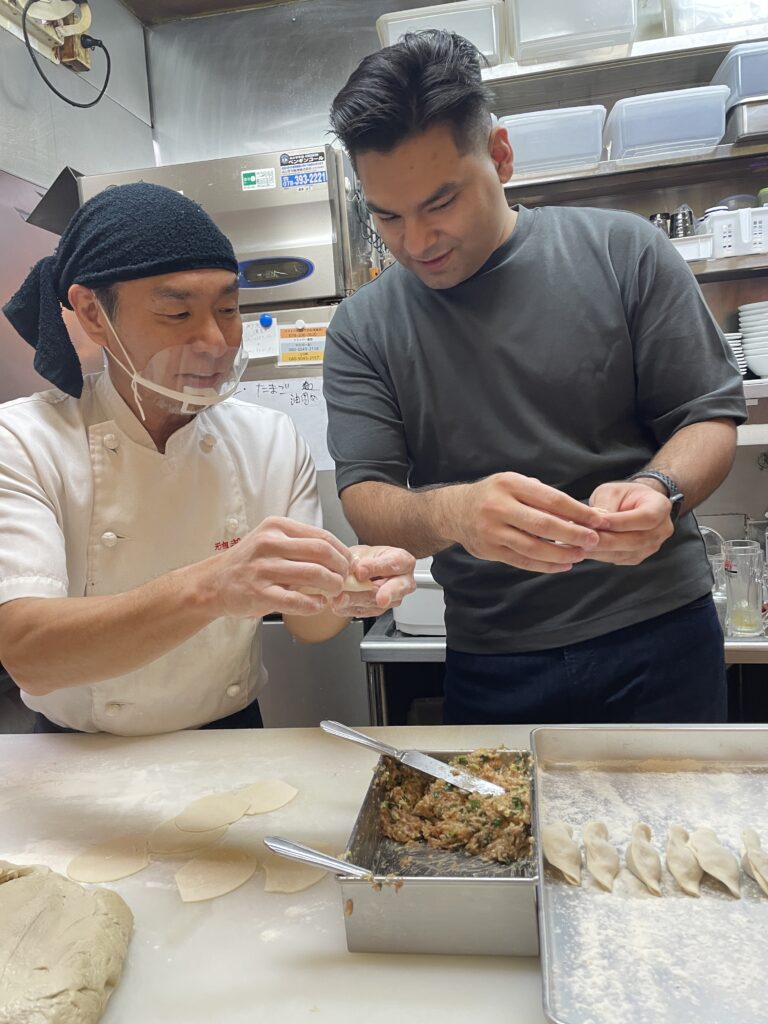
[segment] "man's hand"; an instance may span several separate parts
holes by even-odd
[[[353,616],[364,617],[376,617],[388,609],[399,605],[405,596],[415,590],[414,572],[415,558],[404,549],[386,546],[355,545],[349,548],[351,559],[350,574],[361,584],[372,583],[371,589],[343,592],[330,599],[330,607],[335,614],[345,618]]]
[[[638,565],[658,551],[663,544],[675,531],[670,516],[672,505],[661,484],[649,477],[642,480],[604,483],[597,488],[590,497],[590,504],[606,511],[607,529],[600,530],[600,541],[598,546],[587,555],[591,559],[618,565]]]
[[[241,618],[256,618],[272,612],[294,615],[316,615],[326,606],[327,596],[341,593],[345,578],[351,571],[349,549],[328,531],[285,518],[270,517],[243,538],[241,542],[203,563],[217,614]],[[301,593],[298,588],[317,589],[321,594]]]
[[[532,572],[553,573],[566,571],[586,557],[601,542],[597,531],[609,525],[608,518],[598,509],[592,508],[533,478],[510,472],[496,474],[476,483],[444,488],[444,501],[454,503],[444,511],[451,537],[477,558],[500,562]]]

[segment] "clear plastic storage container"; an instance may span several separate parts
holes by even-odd
[[[635,0],[508,0],[507,10],[516,60],[522,64],[543,63],[562,60],[586,59],[594,52],[610,48],[617,51],[616,56],[626,55],[636,33],[637,15]]]
[[[580,168],[588,169],[598,165],[602,152],[602,136],[607,108],[597,105],[570,108],[559,108],[522,114],[500,118],[499,124],[507,128],[514,153],[514,175]]]
[[[768,99],[768,40],[738,45],[730,50],[713,77],[711,85],[727,85],[730,90],[730,96],[725,109],[729,109],[746,101]],[[768,19],[768,2],[766,2],[766,16]]]
[[[691,34],[751,24],[768,22],[768,13],[765,0],[663,0],[663,12],[666,35]]]
[[[619,100],[607,118],[604,136],[608,159],[621,161],[671,158],[688,153],[705,152],[716,147],[725,132],[725,109],[730,90],[724,84],[629,97]]]
[[[507,57],[506,34],[506,24],[503,0],[458,0],[456,2],[385,14],[377,19],[376,26],[381,46],[388,46],[396,42],[407,32],[416,32],[431,28],[443,29],[455,32],[471,41],[491,64],[497,64]]]

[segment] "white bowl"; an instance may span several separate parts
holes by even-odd
[[[739,314],[739,330],[744,323],[768,322],[768,315],[765,313],[756,313],[752,314]]]
[[[768,301],[759,301],[754,303],[744,304],[738,307],[739,312],[748,311],[766,309],[768,309]]]
[[[761,377],[768,377],[768,352],[765,355],[748,357],[747,364],[751,371]]]

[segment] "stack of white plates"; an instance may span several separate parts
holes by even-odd
[[[742,334],[737,332],[735,333],[726,333],[725,338],[735,357],[742,376],[745,376],[747,371],[747,364],[746,357],[743,350],[742,343]]]
[[[768,378],[768,301],[763,301],[739,306],[739,325],[742,336],[742,345],[747,364],[750,370],[758,376],[764,378]]]

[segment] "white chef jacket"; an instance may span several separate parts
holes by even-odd
[[[0,405],[0,604],[17,598],[107,595],[123,592],[174,569],[205,559],[237,542],[269,515],[286,516],[315,526],[321,523],[315,471],[308,449],[288,415],[232,399],[203,411],[171,436],[163,454],[117,392],[106,372],[86,377],[80,400],[54,389]],[[25,703],[55,723],[82,731],[142,735],[195,727],[224,717],[248,706],[265,680],[260,651],[261,621],[221,618],[144,668],[94,684],[64,688],[40,697],[21,692]],[[56,662],[50,660],[50,682],[56,682]]]

